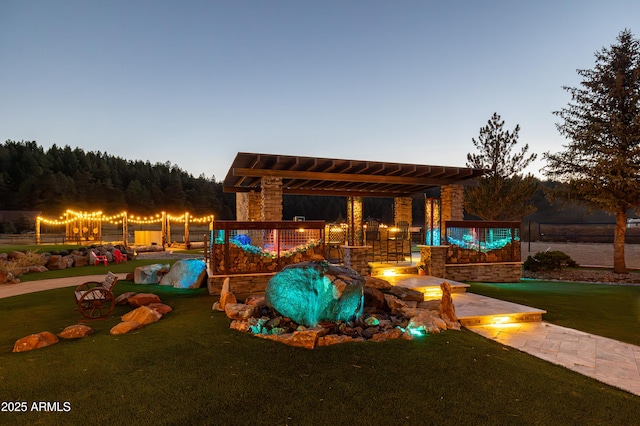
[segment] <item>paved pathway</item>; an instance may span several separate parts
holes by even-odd
[[[13,284],[0,284],[0,298],[4,298],[14,296],[40,291],[66,287],[77,286],[87,282],[94,281],[101,282],[105,279],[106,274],[96,275],[73,277],[69,277],[54,279],[31,281],[24,282]],[[124,280],[128,273],[116,274],[120,280]]]
[[[548,361],[565,367],[613,386],[623,389],[636,395],[640,395],[640,347],[633,345],[544,322],[530,322],[513,324],[476,326],[467,328],[478,334]]]

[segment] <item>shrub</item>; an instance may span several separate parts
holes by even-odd
[[[29,266],[40,265],[46,265],[46,258],[40,253],[32,251],[26,251],[24,255],[14,260],[6,260],[0,261],[0,271],[9,272],[15,277],[19,276],[25,272]]]
[[[563,252],[559,251],[546,251],[536,253],[533,257],[529,255],[523,265],[525,270],[534,271],[532,272],[539,271],[560,270],[565,267],[575,268],[579,265],[569,256]]]

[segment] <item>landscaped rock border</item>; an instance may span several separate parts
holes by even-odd
[[[451,286],[446,281],[441,284],[443,295],[441,300],[424,301],[424,295],[414,290],[395,287],[388,282],[379,278],[365,277],[364,300],[364,314],[352,321],[322,322],[313,327],[304,327],[283,316],[266,304],[264,296],[253,296],[240,303],[235,302],[235,297],[223,285],[223,291],[219,302],[214,303],[213,309],[223,311],[231,321],[230,328],[240,331],[252,333],[258,337],[278,341],[287,345],[311,349],[316,347],[356,341],[360,342],[369,341],[377,342],[400,338],[411,340],[418,336],[433,333],[439,333],[443,330],[460,330],[460,324],[456,316],[451,296]]]
[[[139,294],[132,292],[119,296],[120,301],[123,300],[131,306],[136,308],[121,317],[122,321],[110,329],[110,334],[115,335],[123,334],[141,328],[146,325],[156,322],[172,311],[171,307],[162,303],[157,295],[151,293],[143,294]],[[78,339],[87,337],[93,334],[94,330],[90,327],[84,324],[75,324],[67,327],[61,332],[57,336],[48,331],[32,334],[19,339],[15,343],[12,352],[23,352],[50,346],[59,342],[58,338],[67,339]]]
[[[22,274],[30,272],[43,272],[49,270],[56,270],[91,265],[96,255],[105,257],[109,263],[116,261],[115,260],[113,253],[116,248],[123,254],[127,255],[128,259],[134,259],[134,252],[121,245],[106,244],[101,246],[80,247],[72,251],[64,250],[38,253],[26,251],[14,251],[10,253],[4,253],[0,254],[0,284],[7,283],[16,283],[20,281],[18,277]]]

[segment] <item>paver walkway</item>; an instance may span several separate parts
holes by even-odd
[[[87,282],[93,281],[102,282],[105,278],[107,274],[103,274],[99,275],[82,276],[74,277],[69,277],[54,279],[31,281],[24,282],[13,284],[0,284],[0,298],[5,298],[39,291],[48,290],[65,287],[77,286]],[[121,274],[116,274],[120,280],[124,280],[128,273],[119,273]]]
[[[513,324],[476,326],[467,328],[478,334],[556,364],[640,396],[640,347],[633,345],[544,322],[530,322]]]

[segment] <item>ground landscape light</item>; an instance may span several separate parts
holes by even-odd
[[[513,323],[513,319],[512,317],[507,315],[508,316],[497,316],[493,317],[493,324],[500,325],[502,324]]]

